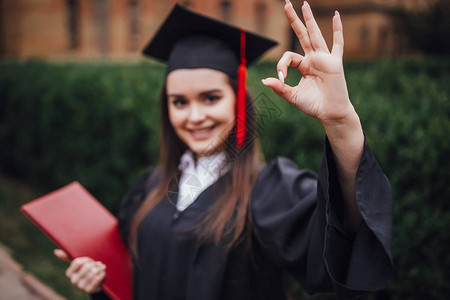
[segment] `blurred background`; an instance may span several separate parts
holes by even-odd
[[[176,1],[142,0],[0,0],[0,57],[5,58],[39,58],[55,60],[78,60],[103,58],[141,60],[140,51],[157,29]],[[330,43],[332,39],[331,17],[336,9],[342,14],[345,31],[346,58],[376,58],[382,56],[396,56],[424,51],[431,54],[445,54],[449,48],[448,36],[449,32],[448,9],[448,1],[434,0],[311,0],[316,18],[326,39]],[[214,0],[210,1],[194,0],[179,2],[185,6],[211,16],[246,28],[277,40],[281,45],[267,54],[269,58],[278,58],[286,49],[299,51],[299,44],[285,17],[282,8],[284,0],[252,0],[246,1]],[[303,1],[292,1],[296,8],[300,9]]]
[[[71,286],[63,273],[68,264],[60,261],[52,255],[53,244],[19,212],[20,205],[75,180],[82,184],[112,212],[116,213],[122,197],[146,168],[158,161],[159,127],[158,100],[165,72],[164,65],[141,56],[140,52],[177,1],[144,0],[0,0],[0,299],[89,299]],[[332,40],[331,19],[336,9],[341,13],[344,27],[346,76],[351,99],[359,115],[371,147],[392,184],[394,195],[394,261],[396,268],[395,278],[385,290],[367,295],[361,299],[446,299],[450,293],[450,187],[449,157],[450,151],[450,0],[310,0],[313,11],[329,46]],[[249,87],[259,108],[259,134],[266,161],[278,156],[290,157],[302,168],[318,170],[323,148],[324,132],[318,122],[301,115],[260,83],[260,79],[276,75],[276,60],[287,50],[303,52],[284,15],[282,0],[218,1],[180,1],[192,9],[279,40],[280,45],[268,52],[264,60],[249,68]],[[307,296],[298,285],[288,278],[289,299],[335,299],[332,295]],[[293,86],[301,78],[297,72],[289,71],[287,82]],[[302,2],[294,0],[294,6],[299,12]]]

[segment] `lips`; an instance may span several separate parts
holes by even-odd
[[[213,126],[208,127],[204,128],[192,129],[187,129],[191,136],[194,140],[204,140],[210,138],[210,137],[212,134],[215,127],[215,125]]]

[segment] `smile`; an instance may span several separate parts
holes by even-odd
[[[210,127],[198,129],[188,129],[188,131],[191,135],[193,139],[198,140],[203,140],[208,139],[211,135],[213,131],[213,130],[216,126],[215,125]]]

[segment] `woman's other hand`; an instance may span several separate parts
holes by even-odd
[[[297,15],[290,1],[286,0],[284,9],[288,20],[297,36],[305,54],[304,56],[291,52],[286,52],[278,62],[277,71],[280,79],[272,78],[263,79],[263,83],[271,88],[280,96],[306,114],[316,118],[324,125],[332,125],[335,120],[339,123],[348,117],[354,118],[356,114],[349,99],[342,61],[344,44],[342,23],[338,12],[336,11],[332,21],[333,29],[333,46],[330,52],[315,20],[309,4],[305,1],[302,7],[302,13],[305,21],[305,25]],[[284,83],[288,67],[296,68],[303,76],[297,86],[292,87]]]
[[[106,276],[105,265],[88,257],[80,257],[72,260],[71,264],[66,271],[66,276],[70,279],[71,283],[80,289],[88,293],[95,293],[101,291],[101,285],[104,280]],[[70,261],[68,254],[64,251],[60,249],[55,249],[54,254],[59,258],[66,261]]]

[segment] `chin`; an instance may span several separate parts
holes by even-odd
[[[218,152],[218,150],[217,143],[216,143],[212,141],[209,141],[204,143],[193,145],[191,146],[193,147],[189,147],[191,151],[195,153],[199,156],[206,156],[211,155],[217,152]]]

